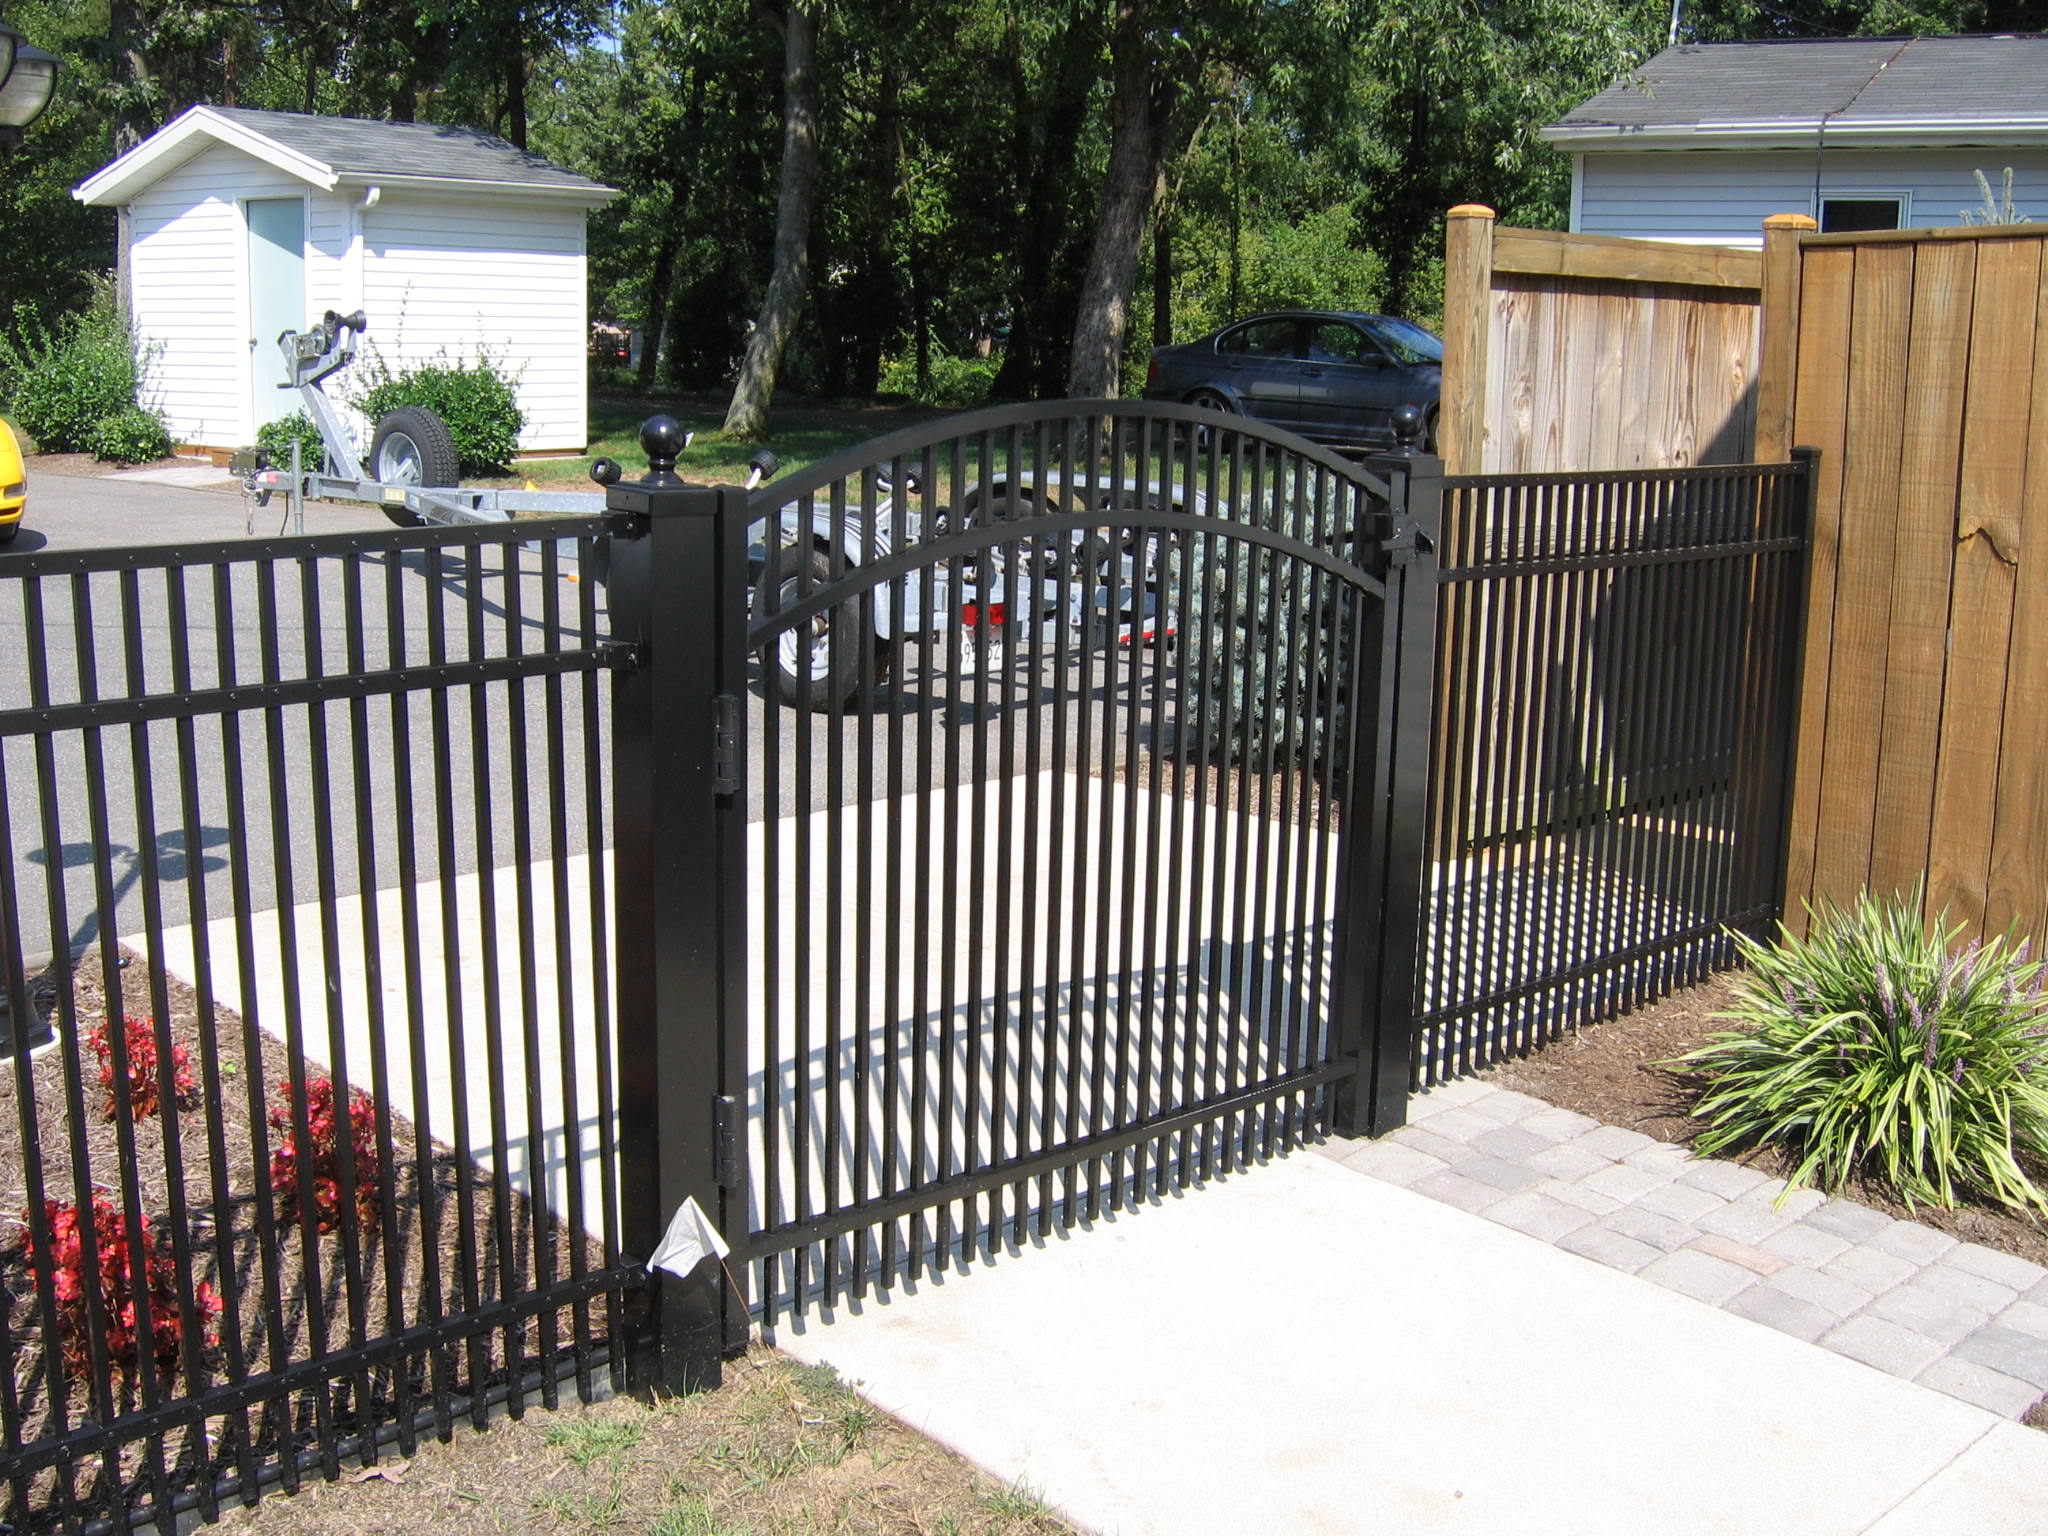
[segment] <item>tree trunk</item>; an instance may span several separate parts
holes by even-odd
[[[1067,379],[1068,395],[1078,398],[1111,398],[1121,393],[1120,363],[1130,304],[1160,171],[1162,139],[1149,28],[1149,0],[1118,0],[1112,51],[1111,137],[1104,193],[1080,293]]]
[[[1013,124],[1011,164],[1023,220],[1012,238],[1018,277],[1010,299],[1010,328],[1002,363],[989,393],[999,399],[1054,392],[1061,374],[1058,339],[1070,333],[1071,322],[1059,322],[1067,297],[1061,287],[1065,272],[1063,211],[1088,116],[1088,99],[1094,84],[1097,35],[1084,0],[1073,0],[1044,105],[1033,104],[1026,79],[1021,40],[1013,24],[1008,58]]]
[[[521,151],[528,150],[527,67],[519,9],[515,6],[511,12],[505,45],[504,64],[506,138]]]
[[[664,336],[674,280],[674,272],[680,244],[680,218],[672,213],[661,234],[647,296],[641,353],[637,375],[637,387],[642,394],[649,393],[655,378],[656,362]],[[676,202],[682,201],[679,188]]]
[[[1152,346],[1163,347],[1172,345],[1172,228],[1171,207],[1166,198],[1163,173],[1156,193],[1153,247],[1153,291]]]
[[[852,296],[862,309],[851,328],[846,366],[850,391],[857,395],[873,395],[879,387],[883,351],[900,333],[902,318],[900,276],[894,237],[903,148],[901,102],[905,71],[895,49],[885,42],[870,164],[869,218],[861,269],[854,282]],[[896,19],[892,10],[884,9],[878,17],[885,34]]]
[[[784,65],[785,126],[772,273],[736,382],[723,428],[729,436],[756,437],[763,431],[782,355],[792,334],[807,291],[809,233],[819,167],[816,59],[816,20],[801,0],[789,0],[784,21],[785,58]]]

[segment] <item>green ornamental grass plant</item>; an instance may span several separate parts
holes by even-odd
[[[1938,917],[1931,933],[1921,927],[1918,900],[1880,902],[1865,895],[1847,912],[1823,909],[1803,941],[1786,931],[1775,946],[1736,936],[1749,970],[1726,1017],[1740,1026],[1670,1065],[1705,1079],[1691,1113],[1708,1124],[1694,1145],[1702,1155],[1764,1145],[1782,1147],[1796,1162],[1787,1182],[1839,1189],[1854,1174],[1879,1177],[1911,1205],[1953,1207],[1964,1194],[2037,1216],[2048,1212],[2048,1199],[2032,1175],[2048,1164],[2048,1002],[2043,962],[1999,939],[1953,947],[1963,928]]]

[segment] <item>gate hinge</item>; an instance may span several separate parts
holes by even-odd
[[[1392,565],[1403,565],[1413,560],[1416,556],[1432,547],[1429,539],[1415,520],[1395,514],[1383,514],[1384,523],[1389,529],[1388,535],[1379,541],[1378,547]]]
[[[734,695],[722,694],[714,696],[712,787],[716,795],[731,795],[737,792],[741,723],[741,701]]]
[[[713,1100],[713,1157],[715,1182],[723,1189],[737,1189],[740,1183],[738,1146],[738,1102],[734,1095],[718,1095]]]

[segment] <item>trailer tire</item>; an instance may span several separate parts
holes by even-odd
[[[853,707],[862,693],[862,641],[873,637],[873,684],[879,684],[888,673],[890,660],[887,643],[874,633],[875,618],[872,594],[864,592],[859,597],[834,605],[800,626],[782,631],[762,647],[762,663],[776,697],[786,706],[818,712]],[[782,549],[780,589],[771,593],[765,574],[753,593],[754,617],[759,621],[795,604],[804,585],[813,591],[833,583],[832,560],[825,548],[794,545]],[[810,580],[805,584],[792,566],[806,566]]]
[[[383,484],[424,487],[451,487],[459,484],[459,456],[447,424],[435,411],[422,407],[403,407],[384,414],[376,424],[366,468],[370,479]],[[386,516],[401,526],[415,525],[419,520],[407,507],[386,503]]]

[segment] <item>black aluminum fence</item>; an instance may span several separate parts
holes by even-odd
[[[1428,842],[1428,908],[1414,1081],[1427,1087],[1553,1039],[1564,1030],[1624,1012],[1733,962],[1732,929],[1764,935],[1780,914],[1811,511],[1812,459],[1786,465],[1559,475],[1457,477],[1446,482]]]
[[[744,853],[750,907],[725,927],[730,954],[744,953],[745,1035],[734,1029],[725,1066],[751,1172],[749,1253],[764,1314],[935,1266],[1233,1168],[1328,1130],[1397,1120],[1405,1094],[1426,735],[1435,460],[1351,462],[1254,423],[1150,403],[1069,402],[985,412],[879,442],[763,489],[747,505],[753,599],[743,643],[756,668],[731,721],[755,814]]]
[[[588,1395],[619,1370],[620,1261],[604,755],[613,669],[631,653],[612,642],[597,584],[575,579],[609,540],[600,520],[20,556],[0,560],[0,624],[14,657],[0,677],[0,982],[15,1050],[0,1068],[0,1287],[0,1478],[7,1530],[113,1530],[218,1508],[382,1452],[571,1390]]]

